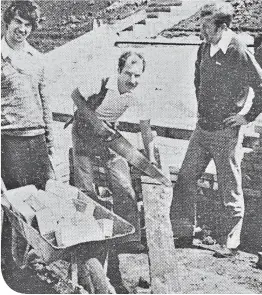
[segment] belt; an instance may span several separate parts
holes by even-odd
[[[65,123],[64,128],[65,129],[71,124],[72,124],[75,119],[77,119],[77,110],[72,117]],[[116,129],[116,123],[114,122],[110,122],[104,121],[110,128],[115,129]]]

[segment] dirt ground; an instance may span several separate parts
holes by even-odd
[[[188,294],[198,294],[202,293],[207,294],[260,294],[262,291],[262,271],[256,267],[257,257],[254,255],[242,252],[235,258],[225,259],[220,259],[213,257],[213,252],[205,249],[192,248],[192,249],[176,249],[177,261],[177,267],[178,271],[177,276],[181,289],[181,293]],[[150,293],[148,289],[138,288],[139,279],[142,278],[147,281],[149,280],[148,258],[146,254],[141,254],[137,255],[131,254],[120,255],[120,268],[125,285],[130,289],[131,293]]]

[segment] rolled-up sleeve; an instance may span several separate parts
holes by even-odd
[[[47,89],[47,80],[45,68],[46,67],[42,66],[40,77],[39,86],[39,93],[41,100],[43,111],[43,118],[45,125],[45,131],[46,141],[48,148],[53,147],[54,143],[53,128],[53,124],[52,113],[50,105],[50,97],[49,93]]]
[[[260,66],[253,56],[250,52],[246,51],[244,56],[241,57],[244,63],[247,70],[248,76],[248,82],[249,86],[253,88],[254,94],[253,102],[249,111],[245,116],[246,120],[250,122],[254,121],[258,115],[262,112],[262,70]]]

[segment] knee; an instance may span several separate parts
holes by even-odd
[[[135,197],[135,192],[132,186],[127,184],[126,185],[122,185],[120,189],[122,194],[123,195],[127,196],[133,200],[135,200],[136,196]]]

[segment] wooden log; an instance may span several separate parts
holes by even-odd
[[[172,228],[169,213],[173,195],[173,187],[166,187],[155,182],[152,178],[144,176],[142,179],[142,187],[145,217],[147,243],[149,250],[149,263],[150,269],[151,289],[153,294],[165,294],[180,293],[179,277]],[[168,167],[161,167],[166,176],[169,175],[169,171]]]

